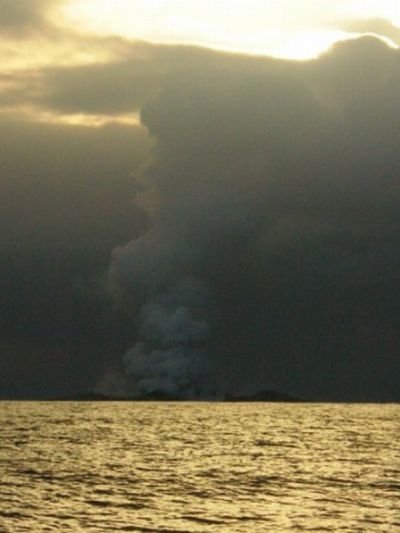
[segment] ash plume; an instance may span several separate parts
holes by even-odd
[[[138,342],[124,355],[123,366],[130,382],[131,389],[134,394],[143,395],[160,392],[189,399],[203,397],[206,392],[211,393],[211,379],[207,350],[210,339],[209,317],[204,304],[206,289],[199,281],[191,279],[181,281],[174,287],[167,289],[156,296],[152,295],[141,307],[139,321]]]
[[[339,389],[345,398],[362,397],[382,388],[383,381],[392,383],[388,371],[379,374],[383,359],[394,370],[393,353],[386,339],[395,327],[390,312],[394,282],[391,264],[399,262],[400,247],[396,231],[400,226],[397,210],[400,139],[397,124],[399,105],[398,79],[399,52],[370,37],[341,44],[317,60],[303,63],[244,57],[189,50],[173,50],[174,63],[163,56],[166,66],[157,98],[152,98],[141,110],[142,122],[154,140],[152,161],[142,175],[147,191],[142,199],[152,221],[148,233],[114,251],[109,278],[114,293],[132,316],[137,342],[124,356],[122,364],[129,390],[136,394],[160,391],[185,397],[206,397],[210,395],[272,388],[314,397],[333,397]],[[382,139],[382,122],[388,135]]]
[[[114,260],[111,270],[111,278],[117,285],[122,300],[133,300],[135,309],[137,336],[137,343],[124,354],[122,363],[125,386],[118,393],[137,396],[161,393],[176,397],[190,399],[208,397],[215,395],[211,370],[212,362],[209,351],[211,336],[212,299],[206,282],[195,276],[190,272],[196,260],[187,256],[183,243],[179,247],[175,240],[169,240],[163,231],[155,239],[154,230],[125,247],[114,251]]]

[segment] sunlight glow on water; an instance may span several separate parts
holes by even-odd
[[[326,531],[339,532],[400,531],[400,452],[398,442],[400,405],[168,403],[55,403],[0,402],[0,531],[6,533],[82,532],[89,533],[120,532],[243,532]]]

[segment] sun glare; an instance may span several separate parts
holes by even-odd
[[[0,115],[3,119],[7,117],[16,117],[24,121],[69,126],[79,126],[89,128],[96,128],[111,125],[127,126],[132,127],[137,127],[141,126],[140,116],[136,113],[115,115],[78,113],[66,114],[62,114],[50,111],[30,105],[14,107],[1,108]]]
[[[222,0],[216,1],[178,0],[70,0],[63,9],[63,18],[70,24],[98,34],[112,34],[159,43],[174,43],[195,44],[218,49],[229,50],[252,54],[261,54],[298,59],[305,59],[314,57],[331,46],[336,40],[352,36],[342,30],[340,24],[345,20],[382,17],[396,23],[400,20],[398,0],[333,0],[328,5],[318,0],[270,0]]]
[[[285,58],[291,58],[299,60],[306,60],[317,56],[323,51],[329,48],[336,42],[347,38],[348,34],[346,32],[337,30],[338,31],[309,31],[294,33],[288,37],[288,39],[280,45],[273,55]]]
[[[129,126],[140,126],[140,117],[136,114],[128,114],[112,116],[108,115],[103,115],[79,114],[80,113],[64,115],[42,111],[29,110],[29,117],[37,122],[41,122],[74,126],[90,127],[95,128],[113,124]]]

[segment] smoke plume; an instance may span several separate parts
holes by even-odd
[[[392,272],[389,260],[398,261],[400,248],[395,229],[400,227],[395,205],[399,190],[394,186],[400,168],[398,122],[398,52],[373,38],[338,44],[334,50],[315,61],[300,63],[241,57],[189,50],[174,51],[183,61],[168,62],[157,98],[152,98],[141,110],[142,122],[154,140],[152,161],[142,176],[147,190],[141,200],[152,220],[148,233],[114,251],[109,277],[115,294],[133,317],[137,343],[124,355],[122,364],[128,389],[133,394],[160,392],[191,398],[275,387],[304,396],[332,397],[339,388],[345,397],[362,397],[381,387],[376,378],[380,354],[393,369],[391,348],[387,344],[387,334],[395,328],[390,319]],[[363,382],[356,381],[365,366]],[[382,123],[389,134],[382,139]]]

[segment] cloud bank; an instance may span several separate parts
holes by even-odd
[[[2,395],[43,395],[108,382],[112,389],[129,393],[162,391],[193,399],[268,388],[281,390],[312,399],[398,400],[400,338],[397,270],[400,262],[399,201],[400,144],[399,121],[399,53],[372,36],[341,43],[315,61],[299,62],[227,54],[196,48],[113,40],[113,54],[100,61],[66,65],[56,64],[4,72],[0,80],[0,131],[2,135],[0,181],[2,192],[1,261],[3,305],[1,313],[0,380]],[[20,13],[10,2],[2,26],[17,40],[47,19],[32,1],[32,9]],[[87,37],[88,46],[107,48],[111,42]],[[107,300],[100,281],[106,275],[112,301]],[[137,122],[122,123],[123,116],[137,116]],[[372,20],[366,32],[378,24]]]
[[[399,259],[398,216],[399,135],[397,129],[399,102],[399,53],[372,37],[343,43],[316,61],[301,64],[212,54],[197,50],[172,50],[177,64],[170,64],[160,83],[159,95],[142,107],[142,120],[155,140],[152,165],[144,172],[149,190],[146,200],[153,224],[148,233],[115,251],[110,275],[120,297],[132,308],[138,329],[138,344],[124,356],[124,364],[134,387],[147,379],[153,389],[164,388],[153,353],[161,347],[147,339],[153,330],[143,335],[143,310],[151,306],[168,322],[180,311],[189,317],[188,331],[194,314],[207,326],[208,335],[201,342],[203,366],[212,371],[217,393],[273,386],[305,396],[355,398],[377,397],[385,387],[388,395],[396,393],[394,376],[398,371],[398,340],[394,310],[397,285],[395,267]],[[173,298],[170,293],[180,293],[181,283],[205,286],[208,294],[199,305],[197,291],[192,299],[190,291]],[[181,351],[190,354],[179,338],[173,346],[179,363]],[[143,361],[147,350],[148,374],[143,378]],[[192,386],[204,378],[194,376]],[[175,354],[167,356],[173,365]]]

